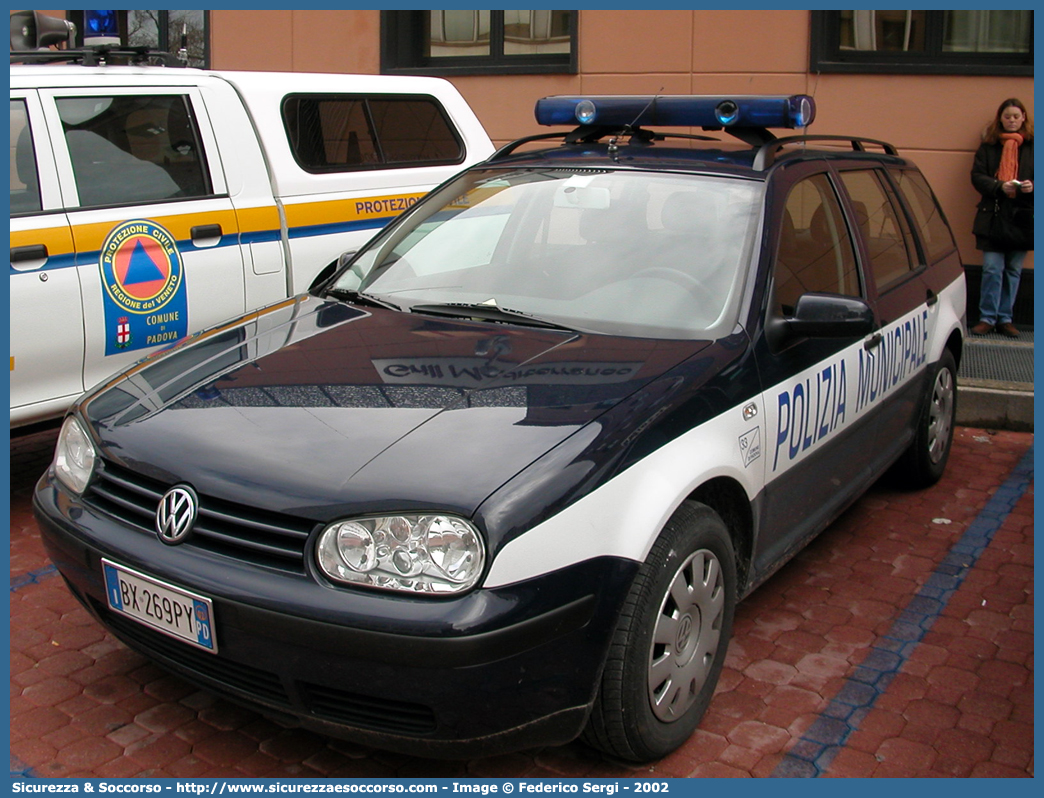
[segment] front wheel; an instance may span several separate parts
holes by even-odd
[[[671,518],[636,577],[624,605],[610,649],[598,693],[583,739],[589,744],[613,756],[630,761],[643,762],[661,758],[685,742],[699,724],[713,694],[730,640],[737,590],[735,560],[731,541],[722,519],[708,506],[688,501]]]
[[[914,440],[896,465],[896,473],[908,486],[916,488],[927,487],[937,482],[944,472],[951,448],[956,416],[957,388],[955,360],[951,350],[945,349],[937,364],[918,421]]]

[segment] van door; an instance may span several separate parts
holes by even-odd
[[[83,314],[71,230],[63,205],[53,156],[38,94],[31,90],[11,90],[10,119],[11,171],[10,208],[10,387],[11,424],[19,426],[58,413],[83,391],[82,368],[84,348]]]
[[[158,347],[245,311],[244,269],[237,218],[229,198],[221,160],[207,112],[195,87],[92,88],[41,90],[44,113],[50,126],[63,198],[70,220],[81,288],[84,335],[83,381],[86,388],[131,364]]]

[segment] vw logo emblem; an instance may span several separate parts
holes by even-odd
[[[168,491],[162,498],[156,513],[155,527],[159,538],[165,544],[174,545],[182,543],[190,533],[197,517],[198,509],[198,500],[193,490],[187,486],[176,486]]]

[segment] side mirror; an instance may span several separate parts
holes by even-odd
[[[852,338],[870,334],[875,328],[874,313],[870,306],[862,299],[831,294],[808,293],[798,297],[793,316],[785,319],[786,332],[792,337],[833,338]]]
[[[340,271],[351,259],[356,254],[356,250],[351,250],[341,254],[336,262],[329,264],[320,271],[313,280],[308,289],[308,293],[315,294],[319,292],[326,282],[330,280],[334,274]]]

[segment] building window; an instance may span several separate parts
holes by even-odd
[[[382,11],[382,71],[387,74],[405,73],[435,75],[576,72],[576,11],[536,10],[499,11],[450,9],[421,11]]]
[[[898,10],[849,10],[845,11],[812,11],[810,68],[814,72],[876,72],[899,73],[1033,75],[1033,12],[1028,10],[956,10],[952,11]]]
[[[208,12],[203,10],[150,10],[135,9],[127,11],[117,11],[121,41],[124,46],[137,47],[141,46],[160,51],[175,53],[181,48],[183,33],[186,39],[189,66],[205,68],[209,66],[209,26]],[[83,43],[84,14],[82,10],[66,11],[67,19],[77,25],[77,42],[80,47]]]

